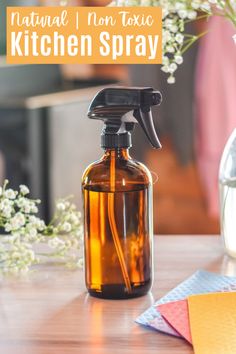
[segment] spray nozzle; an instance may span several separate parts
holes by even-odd
[[[103,120],[105,125],[104,126],[102,134],[102,146],[107,148],[112,147],[129,147],[131,144],[130,131],[134,130],[134,124],[139,123],[144,131],[153,148],[160,148],[161,145],[157,136],[153,121],[151,107],[161,104],[162,97],[160,92],[148,87],[146,88],[136,88],[110,87],[102,90],[95,96],[89,108],[88,115],[89,118]]]

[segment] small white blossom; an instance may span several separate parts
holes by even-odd
[[[59,202],[56,204],[56,209],[59,211],[65,211],[66,208],[65,203]]]
[[[164,8],[162,8],[162,19],[165,19],[168,15],[169,11],[168,13],[168,9]]]
[[[62,230],[66,232],[70,232],[71,230],[71,224],[69,222],[65,222],[62,226]]]
[[[31,238],[35,238],[37,235],[37,229],[32,227],[32,228],[29,229],[29,235]]]
[[[68,0],[60,0],[60,6],[62,6],[63,7],[68,5]]]
[[[38,211],[38,207],[33,203],[31,203],[30,208],[30,212],[33,213],[37,213]]]
[[[191,5],[193,9],[197,9],[196,10],[200,9],[201,3],[201,1],[199,0],[196,0],[192,1]]]
[[[175,39],[179,44],[182,44],[184,40],[184,37],[181,33],[177,33],[179,34],[176,34]]]
[[[162,59],[162,64],[165,65],[169,65],[169,58],[167,56],[163,56]]]
[[[173,46],[169,45],[166,47],[166,52],[169,53],[174,53],[175,52],[175,48]]]
[[[169,71],[169,66],[165,65],[161,67],[161,69],[164,73],[168,73]]]
[[[28,187],[24,185],[20,185],[20,192],[22,195],[26,195],[29,194],[29,188]]]
[[[183,62],[183,57],[182,56],[177,54],[176,56],[175,54],[174,60],[175,58],[175,62],[179,65],[181,65]]]
[[[172,38],[171,34],[169,30],[163,30],[163,42],[165,43],[169,42]]]
[[[200,7],[203,11],[210,12],[211,11],[211,7],[209,3],[210,2],[205,2],[203,3],[202,3]]]
[[[12,212],[13,212],[13,208],[10,206],[5,206],[2,211],[3,218],[4,217],[7,219],[11,218]]]
[[[73,214],[70,215],[70,220],[72,224],[77,225],[80,223],[80,216],[78,216],[73,213]]]
[[[169,18],[165,19],[164,23],[166,28],[167,28],[173,25],[173,20]]]
[[[27,265],[23,265],[25,266],[20,267],[20,273],[23,274],[27,274],[29,270],[29,267]]]
[[[191,11],[189,11],[188,14],[188,19],[193,20],[197,18],[197,12],[193,10]]]
[[[11,226],[12,230],[17,230],[23,226],[24,226],[26,221],[25,218],[24,214],[23,214],[19,212],[15,214],[15,215],[10,221]]]
[[[172,75],[176,70],[177,68],[177,64],[175,63],[171,63],[169,67],[169,71]]]
[[[186,19],[188,16],[188,12],[185,10],[179,10],[178,13],[179,17],[183,19]]]
[[[49,240],[48,243],[49,247],[54,248],[63,247],[65,246],[65,242],[59,238],[58,237],[54,237],[54,238]]]
[[[185,9],[185,4],[181,2],[176,2],[175,6],[175,10],[177,11]]]
[[[171,76],[168,77],[167,82],[170,84],[174,84],[175,82],[175,77],[171,75]]]
[[[77,265],[79,268],[83,268],[84,266],[84,261],[82,258],[78,260]]]
[[[12,189],[8,189],[4,192],[4,196],[9,199],[13,199],[12,200],[16,198],[17,192],[16,192]]]
[[[151,0],[141,0],[141,6],[145,7],[146,6],[151,6],[150,1]]]
[[[7,232],[11,232],[12,231],[12,227],[10,223],[7,223],[5,226],[5,231]]]
[[[178,32],[178,26],[177,25],[173,25],[171,26],[170,27],[170,31],[174,33]]]

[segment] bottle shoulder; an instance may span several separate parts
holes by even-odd
[[[116,190],[129,190],[142,189],[147,187],[152,184],[152,177],[150,172],[144,164],[133,159],[116,159],[113,167],[115,172],[113,176]],[[82,179],[82,187],[89,189],[109,191],[111,183],[111,161],[101,159],[89,165],[84,172]]]

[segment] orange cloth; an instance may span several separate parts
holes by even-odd
[[[192,340],[195,354],[232,354],[236,353],[236,292],[230,292],[226,293],[216,293],[190,296],[188,299],[189,314]]]

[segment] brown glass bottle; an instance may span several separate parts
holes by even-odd
[[[128,148],[114,148],[105,150],[104,156],[98,161],[90,165],[83,174],[82,187],[84,206],[85,265],[86,286],[90,294],[97,297],[115,299],[136,297],[146,294],[152,285],[152,240],[153,236],[152,205],[152,178],[150,173],[144,165],[132,159],[129,155]]]

